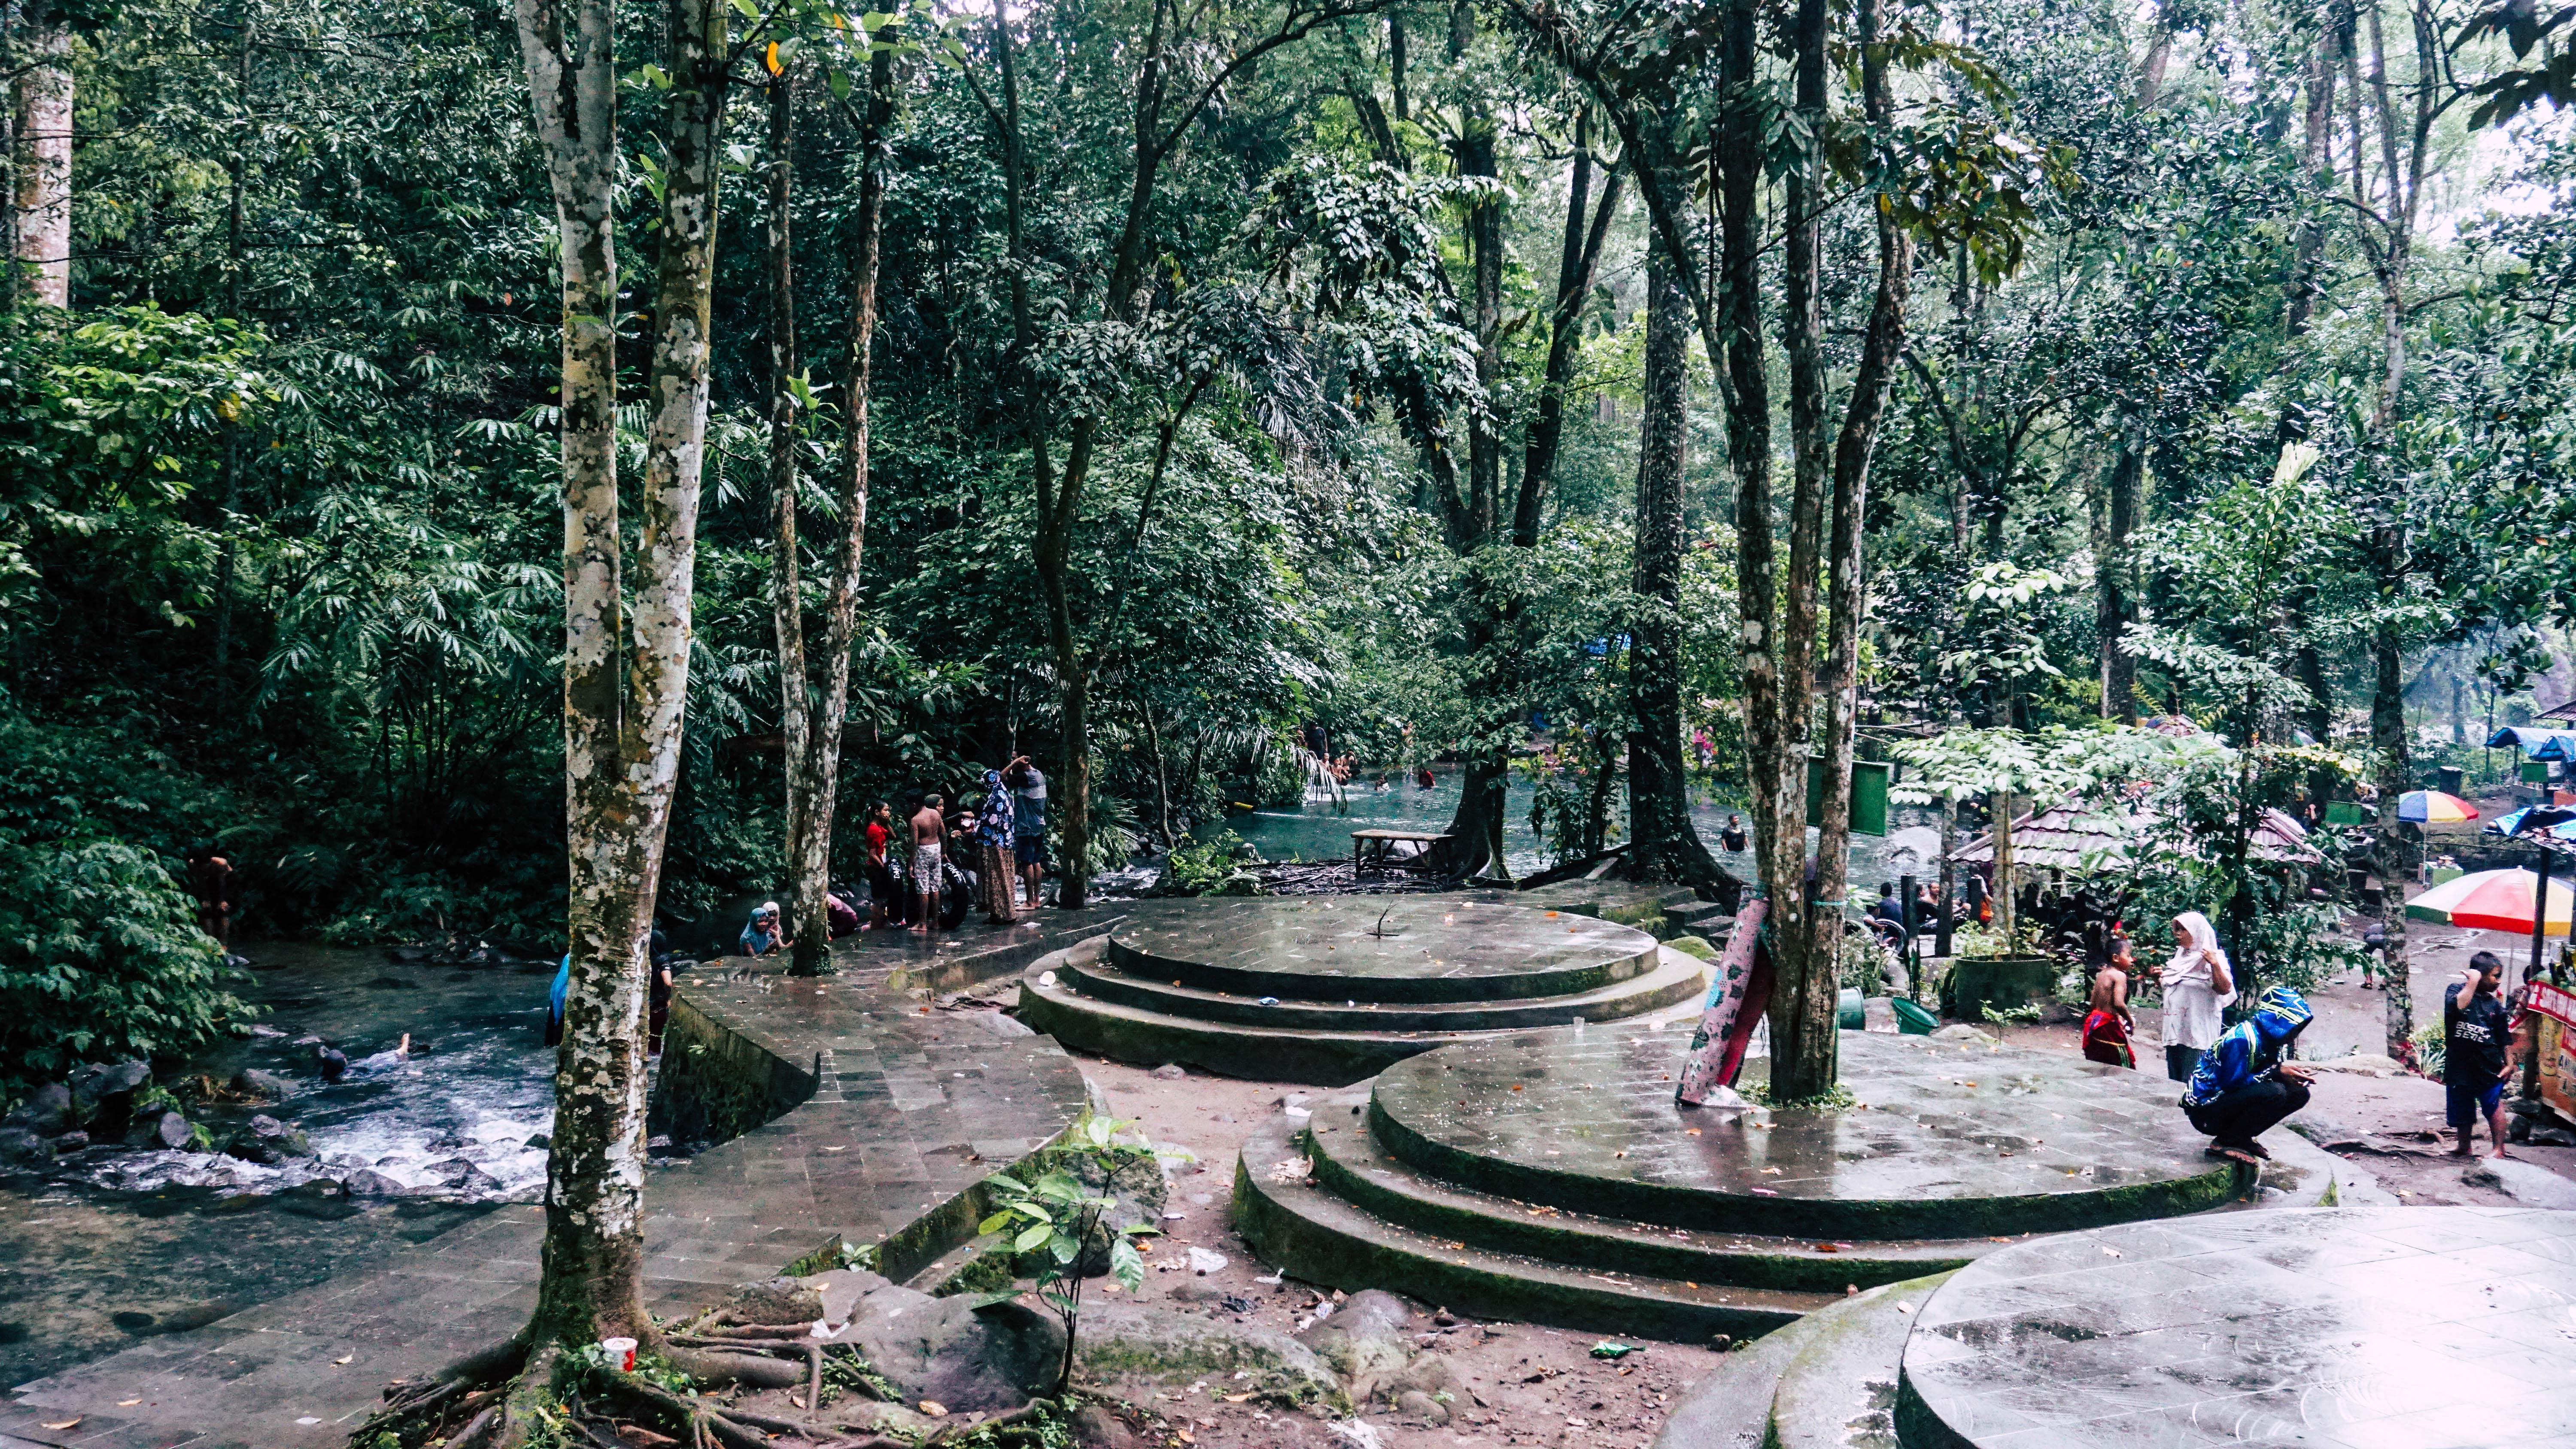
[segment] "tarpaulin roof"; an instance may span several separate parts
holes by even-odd
[[[2511,747],[2521,749],[2530,759],[2556,761],[2576,761],[2576,730],[2558,730],[2527,726],[2500,727],[2486,743],[2488,748]]]

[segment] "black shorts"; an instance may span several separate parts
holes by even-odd
[[[1022,834],[1015,838],[1014,853],[1016,862],[1020,867],[1038,866],[1042,867],[1047,863],[1044,838],[1042,834]]]

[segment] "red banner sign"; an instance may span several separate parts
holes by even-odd
[[[2525,988],[2525,1007],[2555,1021],[2564,1027],[2576,1028],[2576,993],[2544,981],[2529,983]]]

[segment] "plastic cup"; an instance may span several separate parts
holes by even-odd
[[[631,1372],[634,1368],[638,1341],[629,1337],[612,1337],[601,1340],[599,1346],[611,1358],[621,1372]]]

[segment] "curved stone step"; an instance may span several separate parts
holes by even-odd
[[[1929,1295],[1952,1276],[1943,1273],[1880,1287],[1813,1316],[1802,1335],[1799,1351],[1784,1369],[1771,1401],[1765,1449],[1901,1449],[1895,1419],[1903,1352],[1917,1314]]]
[[[1678,1108],[1671,1095],[1681,1044],[1613,1024],[1472,1037],[1452,1049],[1392,1066],[1372,1090],[1370,1129],[1379,1146],[1429,1177],[1512,1199],[1692,1230],[1877,1240],[2057,1231],[2220,1206],[2235,1193],[2234,1165],[2208,1157],[2162,1081],[2053,1054],[1850,1031],[1840,1033],[1841,1083],[1857,1100],[1847,1109],[1784,1108],[1765,1119]]]
[[[1255,999],[1428,1003],[1556,997],[1588,992],[1655,970],[1659,957],[1656,938],[1634,927],[1554,910],[1433,896],[1272,898],[1203,901],[1185,917],[1129,919],[1109,933],[1108,961],[1141,980],[1164,980],[1202,991]]]
[[[1725,1356],[1714,1370],[1688,1386],[1653,1442],[1652,1449],[1769,1449],[1783,1442],[1773,1437],[1776,1402],[1794,1368],[1820,1362],[1806,1358],[1812,1347],[1850,1343],[1857,1319],[1863,1333],[1898,1301],[1919,1307],[1929,1289],[1946,1280],[1945,1273],[1921,1280],[1881,1286],[1847,1297]],[[1798,1396],[1802,1407],[1813,1398],[1804,1388]]]
[[[1110,1001],[1081,992],[1071,983],[1075,973],[1096,968],[1105,944],[1097,939],[1040,960],[1023,980],[1017,1014],[1023,1022],[1074,1051],[1142,1064],[1180,1063],[1219,1075],[1340,1087],[1373,1076],[1405,1058],[1449,1044],[1509,1033],[1348,1031],[1262,1026],[1207,1020]],[[1699,1004],[1696,986],[1661,1006],[1640,1005],[1640,1014],[1627,1021],[1673,1020],[1695,1016]],[[1665,948],[1657,972],[1705,973],[1702,962]]]
[[[1955,1269],[2000,1246],[1993,1240],[1835,1241],[1832,1252],[1818,1252],[1818,1240],[1685,1230],[1563,1210],[1483,1193],[1433,1179],[1384,1152],[1368,1131],[1365,1092],[1347,1092],[1315,1103],[1306,1141],[1321,1188],[1378,1218],[1438,1237],[1579,1266],[1618,1268],[1668,1278],[1747,1287],[1831,1294]]]
[[[1130,1007],[1198,1020],[1310,1031],[1375,1032],[1504,1031],[1620,1019],[1699,999],[1707,988],[1707,966],[1679,952],[1664,950],[1651,970],[1571,995],[1424,1003],[1321,1003],[1283,999],[1266,1006],[1259,999],[1150,978],[1110,960],[1069,961],[1059,974],[1085,996]]]
[[[1375,1286],[1473,1315],[1684,1342],[1705,1342],[1716,1334],[1757,1337],[1830,1303],[1840,1296],[1727,1286],[1595,1269],[1484,1249],[1381,1220],[1331,1195],[1306,1176],[1312,1160],[1299,1146],[1284,1116],[1246,1142],[1237,1164],[1235,1224],[1266,1261],[1303,1280],[1353,1290]]]

